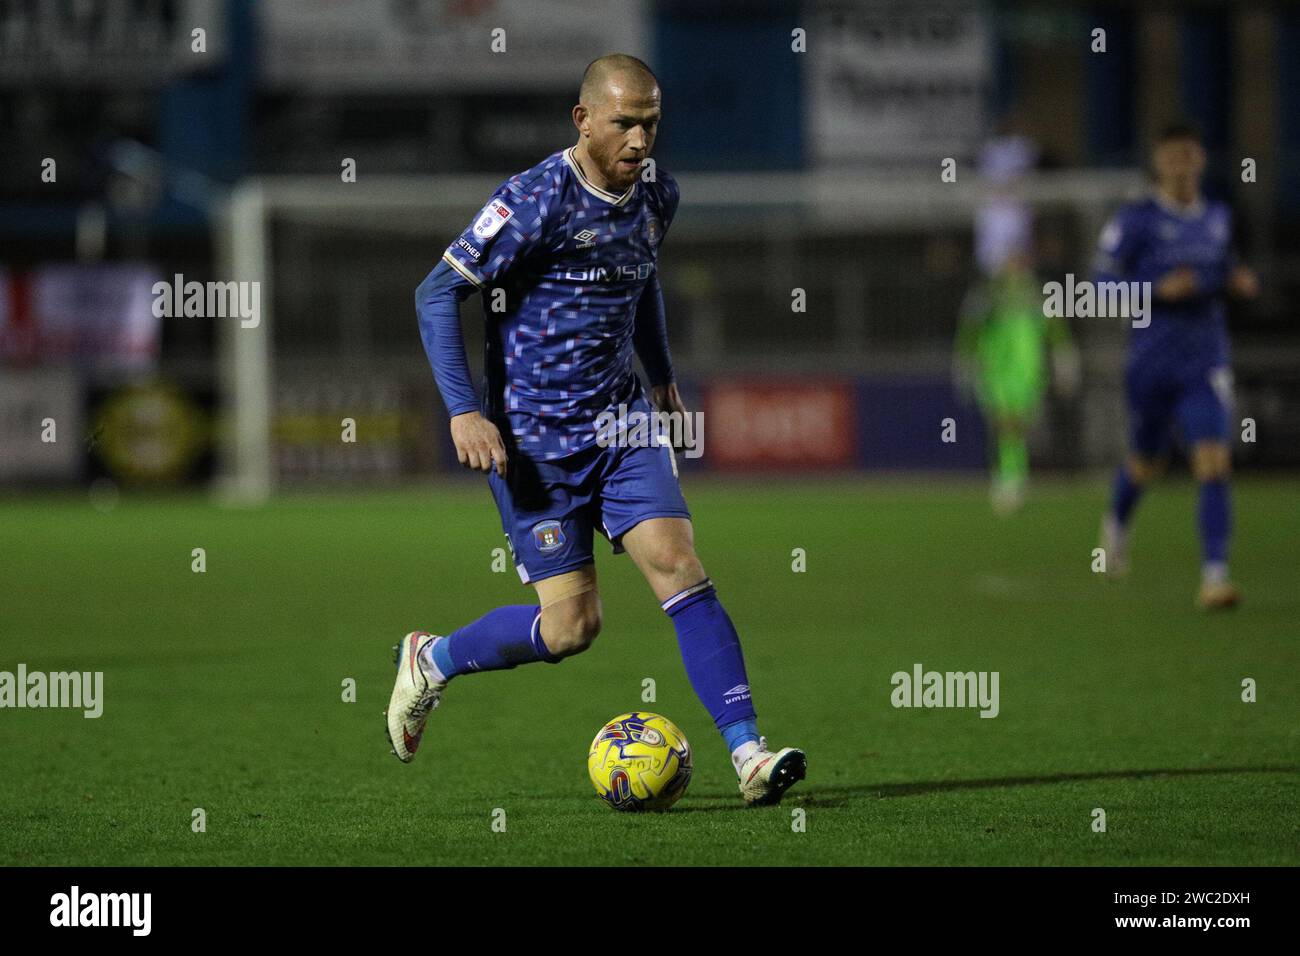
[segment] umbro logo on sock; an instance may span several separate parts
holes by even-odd
[[[724,704],[729,704],[739,700],[748,699],[750,696],[750,689],[748,684],[740,684],[724,692]]]

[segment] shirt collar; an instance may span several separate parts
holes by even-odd
[[[635,180],[623,194],[619,195],[594,185],[586,176],[573,153],[576,147],[570,147],[563,152],[564,159],[574,173],[582,187],[595,196],[615,206],[623,206],[630,200],[634,193],[637,185]]]
[[[1200,196],[1189,206],[1184,206],[1171,202],[1158,191],[1154,193],[1154,200],[1160,208],[1170,215],[1183,220],[1192,221],[1199,219],[1205,211],[1205,203],[1204,198]]]

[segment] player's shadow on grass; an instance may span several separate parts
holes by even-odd
[[[1300,773],[1300,766],[1258,766],[1250,767],[1173,768],[1106,771],[998,778],[927,781],[905,783],[795,788],[785,800],[790,806],[829,808],[847,806],[867,798],[886,799],[956,791],[1016,787],[1103,780],[1135,780],[1152,777],[1184,777],[1254,773]],[[674,807],[673,812],[711,811],[746,809],[735,802],[734,796],[709,793],[691,801],[689,806]]]

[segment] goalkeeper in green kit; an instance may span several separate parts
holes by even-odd
[[[1047,365],[1049,352],[1058,383],[1064,391],[1073,392],[1078,380],[1078,359],[1064,319],[1045,317],[1040,287],[1025,254],[1007,257],[993,274],[981,280],[966,296],[958,329],[955,368],[959,386],[975,394],[989,426],[993,508],[1000,514],[1010,514],[1022,505],[1028,472],[1027,429],[1035,419],[1051,376]]]

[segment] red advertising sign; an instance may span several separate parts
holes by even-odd
[[[742,379],[717,381],[706,390],[704,403],[705,417],[704,461],[714,468],[739,470],[766,467],[793,469],[830,469],[851,467],[855,464],[856,426],[853,387],[846,381],[815,378],[811,379]]]
[[[122,263],[99,264],[57,263],[38,266],[29,273],[9,273],[0,269],[0,361],[19,363],[71,360],[109,368],[152,369],[160,350],[161,322],[153,310],[153,284],[160,276],[153,265]]]

